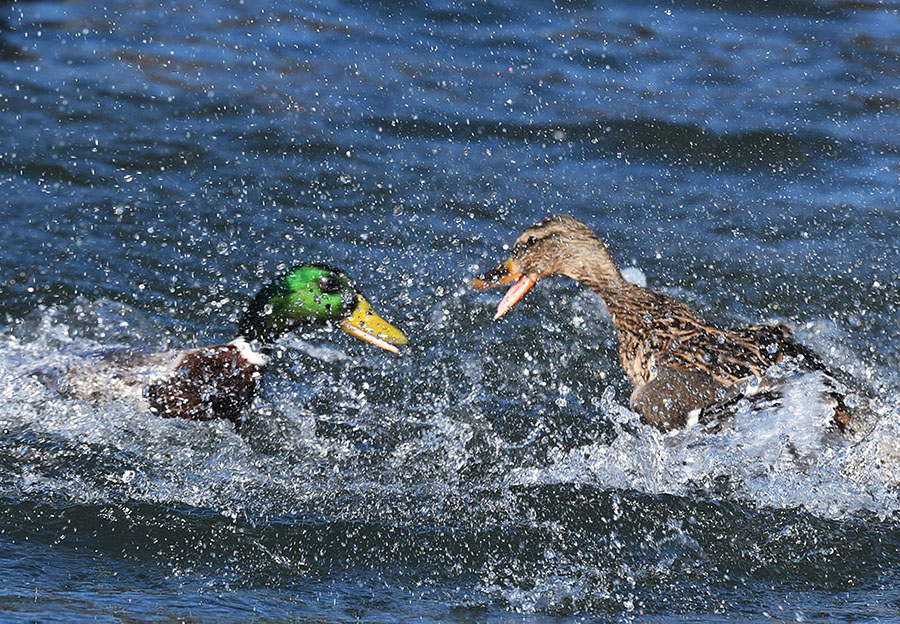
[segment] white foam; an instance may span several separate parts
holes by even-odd
[[[725,480],[729,485],[729,497],[755,505],[782,508],[802,507],[822,517],[843,518],[866,510],[886,518],[900,510],[900,499],[897,488],[900,483],[900,410],[884,408],[873,431],[849,437],[837,433],[831,423],[832,405],[821,398],[825,389],[821,372],[789,379],[781,403],[754,410],[748,401],[735,416],[713,428],[697,426],[665,434],[639,422],[638,416],[620,405],[607,403],[603,411],[617,423],[618,435],[611,444],[594,444],[552,453],[549,466],[513,470],[509,480],[515,484],[541,484],[565,482],[586,483],[603,488],[634,489],[655,494],[664,493],[689,496],[701,489],[712,489]]]
[[[622,277],[630,283],[643,287],[647,287],[647,279],[645,273],[637,267],[630,266],[622,269],[621,270]]]
[[[843,518],[866,512],[888,518],[900,512],[900,394],[894,387],[879,398],[878,417],[868,429],[846,440],[829,428],[830,406],[821,397],[823,379],[815,372],[800,377],[788,388],[780,405],[740,406],[736,415],[714,428],[701,424],[665,435],[641,423],[609,386],[594,408],[583,406],[583,419],[610,419],[617,433],[614,439],[549,449],[540,420],[513,445],[491,415],[480,414],[488,374],[494,374],[483,358],[461,358],[464,366],[442,351],[417,363],[430,375],[414,382],[394,365],[379,378],[377,369],[357,369],[338,348],[308,344],[295,336],[288,343],[330,364],[318,371],[302,370],[302,382],[292,381],[289,374],[269,376],[254,409],[259,415],[256,436],[236,433],[230,422],[200,423],[154,417],[125,399],[94,405],[61,397],[24,372],[64,351],[88,351],[110,345],[68,322],[73,312],[50,310],[40,313],[25,331],[0,331],[0,427],[9,430],[6,475],[13,475],[0,489],[5,494],[55,497],[76,502],[102,503],[119,499],[174,502],[217,509],[229,512],[288,513],[299,506],[370,517],[403,513],[385,501],[409,498],[411,488],[437,506],[450,493],[469,501],[471,483],[464,476],[472,465],[492,464],[489,487],[503,489],[512,485],[567,483],[695,497],[719,496],[761,507],[802,508],[822,517]],[[401,378],[386,403],[373,402],[369,385],[383,384]],[[448,332],[469,312],[443,304]],[[83,471],[58,471],[54,466],[84,454]],[[318,430],[323,420],[348,429],[349,435],[322,435]],[[371,504],[349,509],[340,499],[357,495]],[[161,330],[149,344],[165,342],[167,333]],[[570,406],[578,402],[577,392],[566,396]],[[86,315],[85,327],[100,325]]]

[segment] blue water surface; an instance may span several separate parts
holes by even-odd
[[[900,290],[900,9],[892,3],[843,1],[546,2],[314,2],[96,3],[0,2],[0,345],[0,620],[35,621],[707,622],[900,621],[900,376]],[[496,264],[523,227],[554,211],[574,214],[595,229],[631,277],[684,300],[717,324],[785,321],[851,386],[878,406],[879,419],[851,441],[809,431],[810,399],[799,394],[763,419],[741,418],[714,435],[690,431],[664,437],[626,410],[630,387],[619,367],[615,337],[602,302],[562,277],[540,283],[503,323],[491,323],[498,295],[471,291],[470,277]],[[346,268],[381,313],[408,333],[412,346],[399,358],[330,331],[305,331],[283,339],[246,427],[160,419],[119,401],[90,404],[58,396],[25,373],[62,354],[112,347],[181,348],[231,340],[243,305],[275,273],[306,259]]]

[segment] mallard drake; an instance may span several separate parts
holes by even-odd
[[[499,304],[494,319],[502,318],[540,279],[562,274],[588,286],[605,302],[618,336],[620,363],[634,387],[629,406],[646,422],[664,431],[682,427],[693,421],[703,422],[723,411],[719,409],[760,388],[757,382],[767,370],[787,357],[795,359],[802,370],[826,370],[822,360],[810,349],[796,342],[789,326],[782,324],[760,324],[723,329],[704,320],[686,304],[654,290],[633,284],[624,279],[606,246],[584,223],[569,215],[552,215],[529,227],[516,239],[511,256],[498,267],[476,278],[472,285],[478,289],[513,283]],[[841,430],[849,428],[849,415],[838,392],[828,394],[834,406],[834,421]]]
[[[296,267],[275,279],[255,296],[242,316],[237,337],[228,343],[184,350],[148,353],[117,349],[100,352],[67,364],[61,369],[57,366],[44,367],[32,373],[65,396],[93,401],[129,396],[138,400],[142,407],[161,416],[198,420],[229,419],[237,424],[256,393],[275,341],[291,329],[307,325],[336,325],[361,340],[395,353],[408,342],[403,333],[382,319],[366,300],[355,283],[345,272],[322,264],[313,263]]]

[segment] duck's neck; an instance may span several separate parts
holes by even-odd
[[[629,287],[630,283],[625,280],[603,242],[598,239],[594,238],[578,245],[570,247],[567,251],[560,273],[581,282],[590,288],[606,301],[614,298],[621,292]]]
[[[255,345],[257,349],[263,353],[268,353],[279,338],[292,328],[291,324],[285,321],[268,303],[269,297],[267,292],[264,291],[253,300],[245,311],[240,322],[238,336],[248,343]]]
[[[260,350],[269,350],[281,333],[276,331],[273,323],[266,323],[264,319],[252,308],[245,312],[239,325],[239,331],[238,340],[243,340],[247,343],[253,343],[259,345]]]
[[[239,336],[245,339],[249,343],[256,345],[263,353],[268,352],[279,338],[292,328],[294,324],[289,322],[284,314],[279,313],[275,306],[278,299],[284,294],[285,288],[284,282],[277,279],[259,291],[250,302],[242,315],[239,325]]]
[[[590,252],[577,256],[577,261],[571,264],[572,270],[566,274],[591,288],[603,301],[609,313],[618,337],[620,360],[623,369],[636,388],[649,380],[646,370],[644,352],[641,347],[644,337],[643,332],[646,314],[655,311],[655,292],[626,281],[602,241],[597,240]]]

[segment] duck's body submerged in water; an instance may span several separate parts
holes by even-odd
[[[634,387],[629,404],[646,422],[664,430],[682,427],[692,422],[709,420],[741,397],[759,390],[758,381],[769,368],[790,357],[802,371],[826,370],[823,362],[813,351],[795,341],[790,328],[784,324],[762,324],[723,329],[705,321],[687,305],[659,292],[630,283],[624,279],[603,242],[582,222],[568,215],[552,215],[526,229],[515,242],[511,256],[499,267],[475,279],[474,287],[481,288],[514,283],[499,304],[495,320],[507,313],[540,279],[555,275],[565,275],[588,286],[605,302],[618,335],[620,362]],[[849,415],[840,393],[830,391],[827,398],[834,410],[834,423],[843,431],[850,427]]]
[[[143,407],[164,417],[177,417],[197,420],[228,419],[238,424],[257,391],[272,347],[278,338],[296,327],[314,324],[334,324],[362,340],[395,353],[408,342],[404,334],[379,317],[346,272],[320,264],[307,264],[294,269],[276,279],[258,293],[244,312],[237,337],[228,343],[180,351],[148,353],[117,349],[100,352],[59,365],[39,369],[31,373],[66,396],[91,401],[130,397],[138,400]]]

